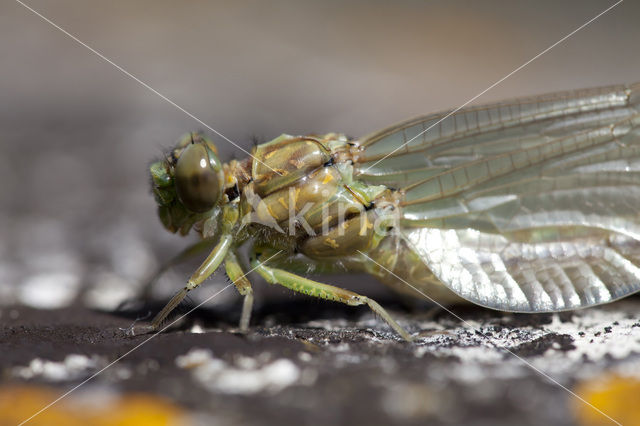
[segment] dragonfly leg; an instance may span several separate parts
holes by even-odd
[[[148,299],[151,295],[153,287],[161,276],[173,267],[179,264],[211,250],[216,243],[210,239],[206,239],[197,242],[187,247],[177,255],[164,263],[154,271],[154,273],[144,282],[135,298],[143,300]],[[127,302],[126,300],[123,304]]]
[[[368,305],[375,313],[381,317],[402,337],[408,341],[412,341],[412,337],[375,301],[367,297],[345,289],[311,280],[278,268],[271,267],[260,261],[260,258],[269,258],[268,249],[258,249],[254,248],[251,258],[251,264],[255,271],[271,284],[278,284],[297,292],[324,299],[343,303],[351,306]]]
[[[151,325],[137,326],[132,329],[132,334],[140,334],[157,331],[167,317],[184,299],[189,291],[197,287],[211,275],[215,272],[227,255],[232,242],[232,237],[229,233],[221,236],[220,241],[201,265],[193,274],[189,279],[187,285],[176,294],[154,318]]]
[[[245,332],[248,330],[253,304],[253,292],[252,287],[244,272],[236,254],[233,250],[229,250],[225,259],[225,269],[228,276],[238,291],[244,298],[239,328],[241,332]]]

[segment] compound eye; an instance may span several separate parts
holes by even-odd
[[[209,210],[216,205],[221,196],[223,180],[221,169],[218,161],[214,153],[209,150],[205,145],[198,143],[188,145],[182,152],[179,157],[175,169],[175,180],[177,194],[180,200],[186,208],[194,212],[201,213]]]

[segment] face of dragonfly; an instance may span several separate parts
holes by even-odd
[[[183,136],[174,149],[168,154],[164,160],[153,163],[150,168],[150,172],[152,180],[152,188],[158,207],[158,213],[165,228],[172,232],[179,232],[185,235],[192,226],[198,222],[217,214],[222,199],[224,178],[222,164],[217,156],[217,149],[212,142],[196,132]]]

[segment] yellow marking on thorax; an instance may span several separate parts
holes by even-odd
[[[271,218],[275,218],[276,216],[273,212],[269,204],[268,204],[263,201],[261,201],[260,204],[264,205],[264,206],[266,209]]]
[[[268,159],[277,153],[277,150],[275,149],[265,154],[264,157],[265,160]]]
[[[327,173],[324,178],[322,182],[323,185],[328,183],[329,182],[334,179],[333,176],[329,173]]]
[[[289,207],[288,205],[285,201],[283,197],[279,197],[281,198],[278,198],[278,202],[286,209],[290,208]]]
[[[335,249],[339,247],[339,245],[334,239],[330,238],[326,238],[324,241],[324,244],[330,247]]]

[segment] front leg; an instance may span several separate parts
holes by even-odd
[[[138,334],[151,332],[159,330],[162,324],[170,313],[183,301],[189,291],[197,287],[216,271],[225,259],[233,244],[234,236],[232,231],[238,219],[237,205],[228,205],[223,208],[222,215],[222,232],[219,241],[209,255],[196,271],[191,276],[188,281],[186,286],[181,289],[154,318],[150,325],[139,326],[132,328],[131,334]]]
[[[232,235],[223,235],[220,241],[212,251],[205,261],[201,265],[192,275],[189,279],[186,286],[181,289],[165,306],[154,318],[150,326],[140,326],[133,330],[133,334],[137,334],[156,331],[159,330],[162,324],[167,317],[184,299],[188,292],[200,285],[207,278],[218,268],[227,255],[232,242]]]
[[[339,302],[352,306],[367,305],[377,314],[381,317],[401,336],[408,341],[412,341],[412,337],[375,301],[365,296],[341,288],[311,280],[294,274],[284,270],[267,266],[261,259],[267,259],[272,255],[273,249],[265,248],[258,248],[254,247],[251,256],[251,265],[255,271],[271,284],[278,284],[297,292],[324,299]]]

